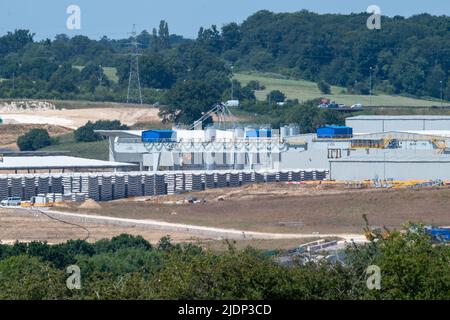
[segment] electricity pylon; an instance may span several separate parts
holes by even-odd
[[[139,67],[139,43],[137,42],[135,25],[133,25],[133,29],[131,35],[132,35],[131,40],[132,51],[131,53],[130,64],[129,79],[127,95],[127,103],[134,102],[138,102],[143,105],[141,86],[140,82]]]

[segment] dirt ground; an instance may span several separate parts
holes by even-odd
[[[53,220],[43,215],[20,210],[9,210],[0,208],[0,237],[1,243],[14,243],[16,240],[24,242],[37,241],[46,241],[49,243],[57,243],[64,242],[71,239],[84,239],[88,236],[88,232],[79,226],[72,225]],[[133,235],[140,235],[152,243],[156,243],[164,236],[169,235],[176,242],[197,242],[206,240],[200,237],[192,237],[190,234],[178,232],[167,232],[130,227],[125,227],[110,225],[105,225],[90,223],[76,223],[86,228],[89,232],[89,237],[87,240],[92,242],[100,239],[109,238],[125,233]]]
[[[47,130],[52,137],[63,135],[68,133],[72,131],[71,129],[65,127],[45,124],[2,124],[0,127],[0,135],[1,139],[0,142],[0,148],[8,148],[15,149],[17,148],[16,143],[18,137],[24,134],[33,129],[41,128]]]
[[[29,110],[9,112],[1,112],[0,116],[3,120],[5,124],[47,124],[75,129],[83,125],[88,121],[105,120],[120,120],[123,124],[132,125],[138,122],[150,122],[159,120],[157,108],[142,107],[114,108],[110,108],[97,108],[75,109],[49,110],[40,110],[42,111]]]
[[[217,189],[182,195],[132,199],[101,203],[101,209],[80,209],[73,205],[63,208],[55,208],[55,210],[94,214],[137,219],[150,219],[178,223],[265,232],[294,233],[362,233],[365,224],[362,215],[366,214],[372,226],[385,226],[392,229],[400,229],[405,222],[412,221],[438,225],[450,225],[450,188],[444,187],[437,188],[376,190],[372,189],[352,190],[339,188],[296,185],[273,184],[271,185],[255,185],[234,189]],[[185,199],[189,195],[206,202],[194,204],[175,204]]]

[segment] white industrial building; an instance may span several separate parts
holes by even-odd
[[[346,125],[353,128],[353,133],[356,134],[374,133],[394,131],[411,131],[450,130],[450,116],[426,115],[410,115],[392,116],[370,115],[361,115],[359,116],[346,118]]]
[[[443,170],[450,162],[450,117],[407,116],[393,117],[349,117],[346,124],[356,126],[356,132],[352,136],[340,138],[320,137],[316,134],[279,134],[275,131],[268,137],[247,137],[246,131],[206,130],[176,130],[176,140],[168,142],[142,142],[142,131],[99,131],[109,138],[110,152],[110,161],[116,161],[136,164],[143,171],[178,170],[278,170],[295,169],[306,170],[317,169],[329,171],[331,180],[355,180],[381,178],[404,179],[450,179],[450,170]],[[375,131],[371,133],[360,133],[363,131]],[[421,131],[420,127],[429,129]],[[394,126],[402,127],[397,130]],[[405,119],[410,119],[404,124]]]
[[[178,170],[201,170],[205,169],[214,170],[245,169],[255,170],[266,169],[278,169],[298,167],[297,157],[291,155],[305,151],[306,138],[299,135],[291,135],[283,130],[287,136],[282,137],[277,131],[269,129],[260,130],[266,134],[259,136],[254,136],[248,132],[255,132],[255,128],[222,130],[208,127],[206,130],[192,130],[174,129],[171,139],[157,139],[146,142],[142,135],[147,131],[134,131],[102,130],[96,131],[109,139],[109,160],[136,164],[143,171]],[[298,133],[298,129],[291,132]]]

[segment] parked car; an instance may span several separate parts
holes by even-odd
[[[353,105],[349,108],[354,109],[362,109],[363,107],[363,105],[361,103],[357,103]]]
[[[22,201],[22,199],[18,197],[8,197],[8,198],[1,201],[0,204],[2,206],[20,206]]]

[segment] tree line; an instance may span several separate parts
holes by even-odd
[[[337,261],[301,262],[295,259],[288,265],[281,264],[272,254],[251,248],[236,250],[231,242],[225,252],[210,251],[193,244],[173,244],[169,237],[162,238],[158,244],[152,245],[142,238],[123,234],[108,240],[102,240],[92,243],[80,240],[71,240],[63,244],[51,245],[41,242],[22,243],[18,242],[13,245],[0,245],[0,299],[221,299],[391,299],[448,299],[450,295],[450,247],[433,244],[425,232],[409,230],[405,233],[394,232],[388,239],[378,239],[368,244],[348,248],[343,257]],[[366,271],[370,265],[380,269],[379,287],[367,285],[371,272]],[[77,275],[72,273],[77,267],[81,272]],[[79,286],[67,287],[68,282]]]
[[[368,30],[365,24],[368,14],[317,14],[306,11],[291,13],[274,13],[264,10],[251,15],[243,22],[200,28],[196,39],[187,39],[170,33],[168,22],[163,21],[151,32],[143,31],[136,37],[140,47],[140,71],[144,102],[161,104],[161,114],[165,120],[190,123],[215,103],[231,98],[232,71],[256,71],[276,73],[292,78],[316,81],[323,93],[329,92],[329,84],[346,87],[349,93],[369,94],[370,82],[374,90],[394,94],[450,99],[450,42],[449,17],[424,14],[408,17],[382,17],[382,30]],[[114,40],[106,37],[96,41],[83,36],[58,35],[52,40],[35,41],[33,33],[28,30],[16,30],[0,37],[0,98],[78,99],[108,101],[124,101],[127,95],[130,61],[130,38]],[[234,80],[236,98],[255,104],[254,91],[260,89],[253,86],[242,86]]]

